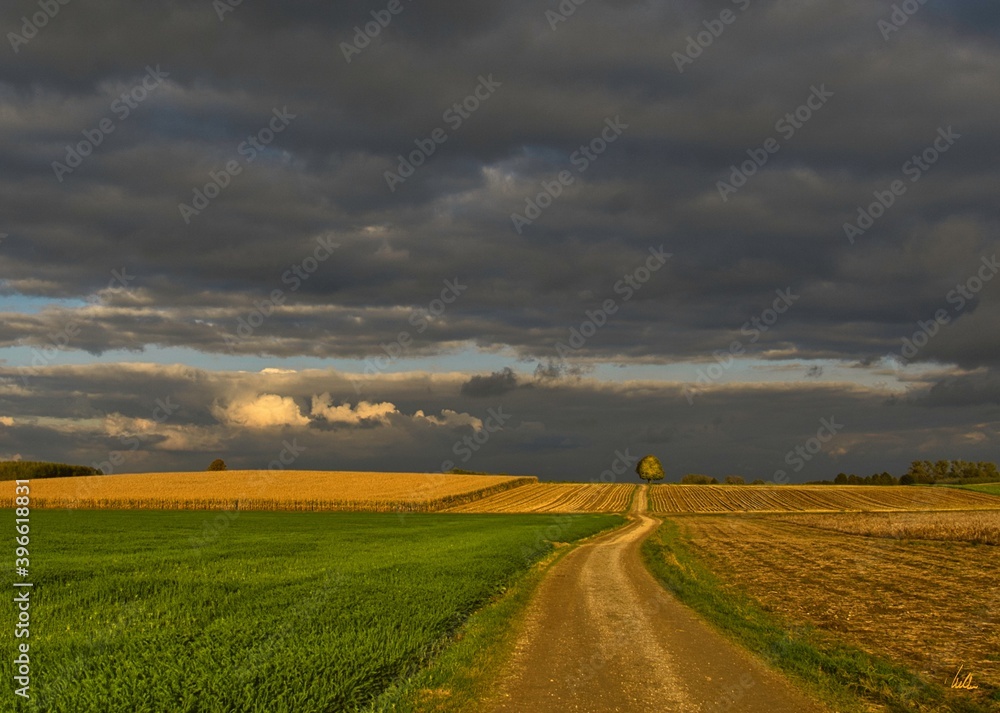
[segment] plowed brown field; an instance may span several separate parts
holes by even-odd
[[[1000,509],[1000,498],[983,493],[956,489],[908,486],[761,486],[655,485],[650,488],[650,511],[659,513],[781,512],[796,511],[810,512],[938,510],[953,510]]]
[[[703,517],[674,516],[693,547],[729,587],[744,591],[793,624],[815,626],[832,632],[863,650],[897,661],[946,686],[960,667],[985,691],[1000,684],[1000,599],[996,595],[996,583],[1000,581],[1000,558],[997,547],[950,541],[898,540],[833,532],[808,526],[809,516],[796,516],[797,523],[786,522],[781,516]]]

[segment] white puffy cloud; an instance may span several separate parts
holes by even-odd
[[[328,422],[349,425],[356,425],[377,423],[383,425],[389,425],[391,416],[397,415],[404,416],[392,402],[372,402],[361,400],[355,406],[348,403],[334,404],[330,394],[326,392],[312,397],[311,417],[322,419]],[[418,410],[410,417],[414,423],[428,424],[437,427],[451,427],[470,426],[479,431],[484,427],[481,420],[467,413],[461,413],[445,408],[440,411],[440,415],[428,415],[422,410]]]
[[[264,428],[284,426],[307,426],[310,419],[303,415],[292,397],[283,397],[279,395],[264,393],[251,398],[233,400],[225,406],[214,403],[211,410],[214,416],[223,424],[255,428]]]
[[[373,403],[366,401],[361,401],[353,407],[348,403],[333,405],[330,393],[325,393],[313,396],[311,413],[313,417],[321,418],[329,422],[352,425],[356,425],[367,422],[373,422],[385,425],[389,424],[389,416],[400,412],[392,402]]]
[[[413,421],[429,423],[438,426],[456,427],[463,426],[470,426],[477,430],[483,430],[483,424],[482,420],[467,413],[460,413],[450,409],[442,409],[441,416],[425,415],[422,410],[416,411],[413,416]]]

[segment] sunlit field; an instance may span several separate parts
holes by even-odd
[[[470,614],[487,603],[552,547],[545,539],[551,517],[349,513],[242,513],[212,539],[199,536],[210,513],[171,511],[38,511],[33,514],[34,577],[32,647],[35,677],[31,700],[19,709],[49,713],[134,713],[138,711],[300,713],[362,710],[430,661]],[[617,516],[577,516],[561,525],[559,539],[569,541],[621,522]],[[12,661],[12,638],[7,637],[3,655]]]

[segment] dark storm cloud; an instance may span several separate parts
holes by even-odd
[[[486,376],[478,375],[471,377],[468,382],[464,383],[461,388],[462,395],[480,398],[500,396],[518,387],[517,375],[508,367],[502,370]]]
[[[972,373],[958,375],[938,381],[924,394],[915,400],[917,404],[935,407],[949,407],[960,408],[982,406],[1000,406],[1000,380],[995,373]],[[993,408],[994,418],[998,413],[998,408]]]
[[[231,467],[261,468],[272,462],[288,440],[305,449],[294,468],[435,471],[447,463],[476,470],[534,474],[550,478],[598,480],[620,453],[635,457],[652,451],[664,461],[670,481],[688,472],[739,473],[752,478],[787,478],[791,482],[832,477],[838,472],[903,472],[912,458],[993,459],[992,448],[998,437],[995,397],[975,399],[968,388],[957,391],[947,373],[915,384],[907,396],[842,384],[719,386],[706,391],[689,407],[680,384],[641,382],[611,384],[585,379],[529,380],[532,385],[487,398],[462,394],[463,376],[414,373],[387,378],[362,379],[333,371],[210,372],[189,368],[137,364],[45,367],[25,383],[17,369],[0,368],[0,456],[100,464],[117,450],[122,461],[114,472],[204,468],[214,457],[223,457]],[[463,459],[463,440],[490,414],[502,415],[505,425]],[[814,439],[824,420],[834,425],[837,434],[805,459],[797,451]]]
[[[11,235],[0,245],[0,267],[10,292],[79,298],[107,286],[111,269],[129,269],[133,301],[110,299],[79,314],[5,315],[0,344],[45,345],[68,319],[82,325],[71,346],[89,351],[184,346],[217,353],[364,357],[409,330],[415,355],[451,350],[462,344],[513,348],[521,357],[547,360],[605,299],[618,299],[621,309],[574,355],[607,360],[665,362],[679,358],[706,358],[738,338],[751,355],[870,360],[891,354],[946,302],[950,290],[1000,247],[998,140],[1000,53],[992,4],[930,2],[886,41],[876,23],[892,13],[892,4],[771,2],[651,3],[588,1],[552,30],[545,13],[558,3],[409,2],[349,63],[342,47],[383,3],[242,3],[220,19],[209,2],[120,2],[66,4],[26,44],[0,52],[0,230]],[[914,358],[977,366],[997,363],[1000,303],[995,283],[988,285]],[[852,246],[841,228],[898,178],[908,191]],[[575,180],[518,235],[509,218],[565,169]],[[716,185],[772,137],[781,149],[725,202]],[[448,137],[415,173],[391,192],[384,176],[439,127]],[[614,286],[662,244],[672,259],[625,303]],[[902,165],[950,125],[961,137],[914,183]],[[115,128],[60,183],[51,166],[106,118]],[[736,10],[736,20],[679,73],[675,60],[704,26],[726,8]],[[178,211],[232,160],[241,168],[206,208],[185,223]],[[570,157],[616,119],[628,128],[583,170]],[[802,297],[767,331],[742,330],[788,288]],[[474,91],[483,76],[500,86],[456,127],[444,113]],[[807,101],[818,87],[833,95],[789,136],[775,122]],[[286,276],[308,260],[318,238],[331,235],[341,247],[298,283]],[[470,286],[420,332],[413,327],[453,278]],[[277,288],[287,302],[249,335],[238,334],[241,323]],[[267,128],[275,110],[295,117],[249,160],[243,142]],[[137,91],[150,66],[168,75],[123,117],[114,102]],[[38,4],[19,0],[0,10],[0,26],[16,34]]]

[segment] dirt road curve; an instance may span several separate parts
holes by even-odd
[[[645,513],[645,489],[637,495],[629,526],[573,550],[550,570],[529,608],[512,660],[502,676],[500,696],[485,708],[500,713],[689,713],[818,713],[827,709],[813,702],[716,633],[663,589],[646,570],[640,559],[640,543],[658,524]]]

